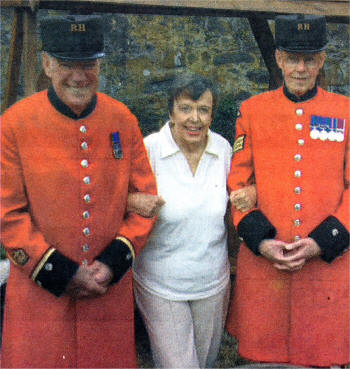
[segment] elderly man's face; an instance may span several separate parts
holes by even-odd
[[[290,92],[297,96],[302,96],[314,87],[320,70],[323,66],[325,58],[325,52],[307,54],[295,53],[290,53],[285,51],[277,50],[275,54],[277,63],[283,74],[285,83]]]
[[[80,115],[90,102],[96,93],[98,88],[100,65],[100,60],[98,59],[87,61],[65,61],[57,59],[45,53],[43,55],[43,67],[47,76],[50,78],[54,89],[58,97],[78,115]]]

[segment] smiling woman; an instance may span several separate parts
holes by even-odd
[[[170,121],[163,126],[160,131],[145,138],[145,143],[153,170],[157,179],[158,192],[165,203],[160,209],[157,222],[146,247],[134,263],[135,297],[149,334],[153,357],[156,368],[197,368],[214,367],[220,345],[227,309],[229,290],[229,265],[226,246],[226,232],[224,220],[228,198],[226,187],[226,180],[230,166],[232,150],[230,144],[221,136],[211,131],[210,127],[216,107],[216,92],[210,80],[198,75],[184,74],[176,78],[169,93],[168,105]]]

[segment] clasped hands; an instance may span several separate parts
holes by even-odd
[[[321,250],[317,243],[311,238],[304,238],[292,243],[287,243],[279,240],[271,239],[263,240],[259,246],[259,250],[262,256],[271,261],[276,269],[291,272],[299,270],[304,266],[307,261],[314,257],[321,255]],[[235,208],[241,212],[245,212],[250,210],[256,205],[256,188],[254,184],[231,192],[230,197],[230,201]]]
[[[97,260],[95,260],[91,265],[81,265],[67,286],[65,293],[71,297],[76,299],[97,297],[105,294],[108,290],[109,285],[113,278],[113,274],[111,270],[108,266]],[[159,210],[165,201],[159,196],[143,193],[129,193],[127,210],[136,212],[140,215],[146,217],[152,217],[158,214]]]
[[[103,295],[107,292],[109,285],[113,278],[113,274],[110,268],[102,262],[95,260],[92,264],[88,265],[80,265],[77,271],[68,285],[66,289],[65,293],[71,297],[76,299],[97,297]]]
[[[292,272],[300,270],[309,259],[321,255],[321,250],[317,243],[311,238],[304,238],[292,243],[287,243],[279,240],[271,239],[267,239],[262,241],[259,246],[259,250],[262,256],[272,262],[274,267],[279,270]]]

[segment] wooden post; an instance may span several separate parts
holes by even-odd
[[[269,89],[275,89],[282,85],[282,81],[283,81],[281,72],[275,60],[274,54],[275,50],[275,46],[274,38],[271,31],[269,26],[267,20],[259,17],[249,17],[248,19],[253,33],[258,45],[265,63],[270,75]]]
[[[26,97],[31,95],[36,92],[37,70],[37,49],[36,20],[36,12],[26,9],[24,15],[23,30],[24,28],[23,51],[24,75],[24,93]]]
[[[8,108],[11,105],[16,102],[19,80],[21,62],[23,39],[23,10],[19,8],[15,8],[14,12],[14,16],[12,28],[12,34],[10,47],[9,52],[9,56],[8,65],[6,86],[4,100],[1,110],[2,112]]]

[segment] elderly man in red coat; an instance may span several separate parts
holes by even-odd
[[[128,191],[156,194],[156,186],[136,118],[125,105],[97,91],[103,46],[103,33],[100,18],[92,16],[68,16],[45,19],[41,26],[43,68],[53,84],[49,89],[38,93],[15,104],[3,114],[1,132],[1,241],[12,264],[7,287],[2,354],[2,368],[109,368],[137,366],[134,340],[134,309],[130,268],[133,260],[145,244],[155,220],[126,212]]]
[[[242,104],[238,120],[234,153],[228,184],[231,191],[256,182],[257,206],[249,212],[234,212],[234,222],[244,242],[239,253],[236,283],[228,324],[229,332],[238,338],[240,354],[253,361],[283,363],[322,367],[347,364],[350,360],[350,310],[349,223],[349,101],[347,97],[325,91],[317,85],[317,77],[325,61],[325,49],[327,42],[325,17],[288,15],[276,17],[276,60],[283,73],[284,87],[250,98]]]

